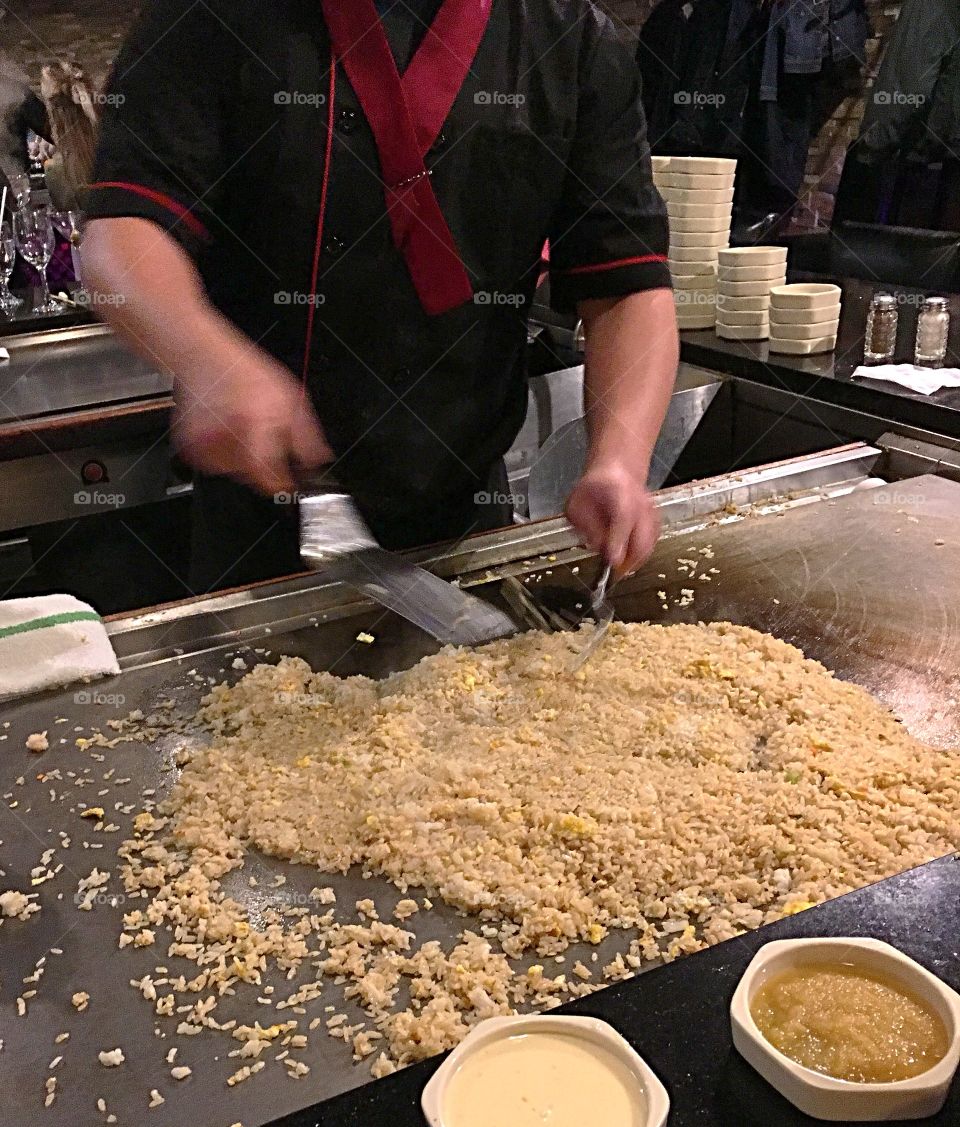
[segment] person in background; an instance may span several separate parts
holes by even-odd
[[[95,93],[82,69],[70,62],[58,61],[43,67],[41,93],[49,120],[51,137],[56,152],[44,163],[44,174],[54,208],[61,211],[81,210],[84,192],[92,181],[96,148],[98,121]]]
[[[44,104],[30,87],[28,76],[8,57],[0,50],[0,170],[2,177],[0,188],[17,176],[25,176],[29,172],[27,148],[28,135],[31,131],[40,137],[51,140],[51,129]]]

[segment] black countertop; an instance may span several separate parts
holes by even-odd
[[[799,1127],[820,1122],[799,1113],[738,1056],[732,1045],[728,1008],[735,986],[759,946],[774,939],[832,936],[872,936],[892,943],[952,986],[960,990],[960,856],[941,859],[639,976],[564,1006],[555,1012],[600,1017],[615,1026],[647,1061],[667,1087],[672,1101],[668,1127]],[[275,1122],[274,1127],[425,1127],[419,1101],[424,1085],[439,1063],[439,1057]],[[955,1127],[960,1121],[960,1078],[955,1078],[947,1103],[938,1116],[922,1121],[932,1127]]]
[[[775,386],[803,395],[933,431],[951,437],[960,438],[960,388],[944,389],[926,397],[895,384],[865,379],[852,380],[852,372],[862,363],[865,325],[871,297],[878,290],[895,294],[899,299],[900,318],[895,363],[912,363],[917,314],[925,291],[862,281],[857,279],[824,279],[818,276],[791,274],[790,281],[825,280],[838,283],[844,293],[836,351],[814,356],[771,355],[768,342],[743,342],[720,339],[713,330],[685,331],[681,334],[681,359],[728,374]],[[950,296],[952,318],[946,366],[960,367],[960,295]]]

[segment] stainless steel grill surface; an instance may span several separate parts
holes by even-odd
[[[166,737],[153,746],[121,744],[100,763],[74,746],[76,731],[169,697],[189,713],[210,680],[239,678],[228,659],[241,652],[248,662],[292,653],[341,674],[360,672],[377,677],[414,662],[436,644],[404,622],[319,577],[306,577],[116,621],[111,627],[125,671],[112,682],[45,696],[6,710],[0,754],[1,887],[31,890],[30,871],[51,846],[65,866],[56,878],[36,888],[44,910],[27,922],[6,921],[0,929],[3,969],[0,981],[0,1080],[4,1093],[3,1122],[11,1127],[75,1127],[104,1121],[95,1104],[101,1095],[120,1122],[254,1127],[370,1080],[367,1066],[353,1067],[343,1043],[315,1033],[311,1038],[310,1075],[295,1083],[269,1057],[265,1072],[235,1089],[224,1084],[239,1062],[227,1059],[223,1037],[176,1037],[176,1020],[159,1019],[128,983],[164,964],[175,975],[194,966],[165,956],[165,934],[152,949],[117,951],[122,902],[108,903],[122,889],[115,874],[89,913],[73,905],[77,880],[96,868],[114,870],[117,846],[130,830],[131,815],[111,814],[121,831],[104,835],[78,814],[87,805],[137,804],[143,790],[170,786],[180,736]],[[727,619],[776,634],[878,696],[921,738],[944,745],[960,744],[960,712],[956,675],[960,660],[960,485],[931,475],[884,483],[882,452],[861,446],[665,492],[659,498],[669,529],[649,566],[614,592],[617,615],[627,620],[684,621]],[[480,537],[430,565],[492,598],[503,575],[532,575],[531,590],[558,589],[586,596],[598,570],[561,520]],[[316,883],[332,883],[342,906],[371,895],[386,913],[401,896],[397,890],[353,873],[319,881],[315,871],[254,857],[230,889],[258,913],[268,905],[298,905]],[[683,585],[675,564],[692,542],[712,544],[719,573],[688,606],[662,611],[657,588]],[[448,940],[470,922],[440,905],[414,922],[419,937]],[[15,999],[43,956],[46,968],[24,1017],[16,1016]],[[194,1074],[180,1084],[171,1079],[164,1055],[175,1043]],[[52,748],[41,756],[23,749],[28,733],[47,729]],[[120,1046],[127,1060],[119,1069],[103,1069],[96,1054]],[[331,1004],[347,1010],[329,985],[303,1023]],[[58,1101],[44,1111],[45,1079],[58,1077]],[[247,1006],[244,1020],[275,1021],[272,1009]],[[91,995],[88,1011],[78,1015],[69,998],[81,989]],[[614,933],[599,950],[603,960],[627,945]],[[162,1108],[148,1113],[149,1090],[156,1086],[167,1099]],[[93,767],[92,783],[81,788],[67,773]],[[294,987],[274,973],[264,979],[282,995]],[[220,1021],[240,1014],[227,999],[218,1011]],[[377,637],[373,646],[355,641],[361,629]],[[268,887],[277,872],[288,878],[283,888]],[[263,878],[255,890],[245,884],[251,872]],[[60,848],[59,830],[71,836],[70,849]],[[72,1035],[64,1045],[53,1043],[62,1030]],[[47,1066],[59,1054],[65,1059],[52,1073]],[[58,768],[61,780],[37,779]]]

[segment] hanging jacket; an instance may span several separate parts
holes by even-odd
[[[761,34],[754,25],[759,11],[754,0],[661,0],[641,29],[636,58],[642,77],[642,93],[651,147],[658,153],[694,154],[699,152],[713,154],[738,153],[742,139],[744,114],[750,87],[755,46]]]
[[[863,63],[869,25],[863,0],[774,0],[771,7],[769,28],[764,42],[764,56],[759,97],[764,101],[777,101],[779,74],[820,74],[826,61],[840,62],[853,56]],[[749,4],[753,0],[738,0]]]
[[[875,159],[899,150],[920,160],[933,161],[957,152],[960,142],[960,9],[957,0],[905,0],[872,90],[868,94],[867,105],[857,146],[858,156]]]
[[[777,101],[779,74],[818,74],[827,60],[841,61],[852,56],[862,60],[868,29],[864,0],[775,0],[769,5],[754,0],[661,0],[640,31],[636,58],[643,77],[643,97],[652,148],[658,152],[736,154],[744,139],[747,100],[759,74],[759,93],[762,101]]]

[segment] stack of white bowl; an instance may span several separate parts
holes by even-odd
[[[726,339],[749,340],[764,340],[769,334],[769,315],[771,289],[786,282],[787,248],[772,246],[751,246],[721,250],[718,258],[717,335]]]
[[[833,351],[835,347],[841,308],[841,290],[838,286],[822,283],[801,283],[778,286],[771,291],[770,318],[770,352],[805,355]]]
[[[679,327],[685,329],[712,328],[716,318],[716,287],[718,254],[729,242],[736,160],[724,158],[696,157],[653,157],[653,179],[666,202],[670,227],[669,260]]]

